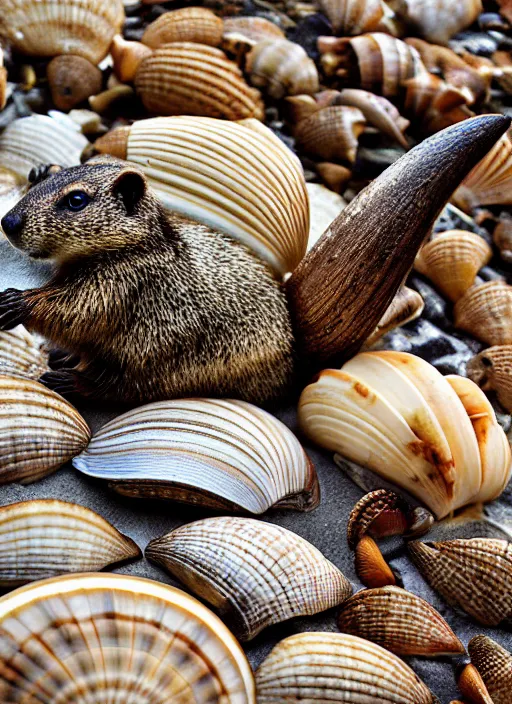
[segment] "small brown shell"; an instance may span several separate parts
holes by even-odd
[[[486,686],[481,676],[475,666],[470,663],[464,667],[458,677],[457,683],[460,691],[472,704],[494,704],[490,696]]]
[[[492,704],[510,704],[510,695],[512,688],[512,654],[486,635],[477,635],[469,641],[468,649],[472,663],[476,667],[482,678],[492,699]]]
[[[142,60],[152,54],[152,49],[140,42],[125,40],[122,35],[116,35],[113,40],[110,50],[114,66],[114,71],[117,78],[123,83],[128,83],[134,80],[138,67]]]
[[[351,173],[350,169],[335,163],[327,162],[318,162],[315,166],[316,171],[324,183],[328,188],[336,193],[341,194],[343,193],[347,184],[351,177]]]
[[[332,104],[337,105],[348,105],[360,109],[367,121],[406,149],[410,146],[403,134],[410,124],[409,120],[402,117],[397,109],[392,103],[382,96],[377,96],[370,92],[357,89],[352,89],[348,88],[343,90],[334,97]]]
[[[263,119],[264,109],[259,92],[245,83],[242,73],[235,63],[228,60],[224,53],[216,48],[200,44],[184,42],[177,42],[159,48],[153,54],[142,61],[135,76],[135,87],[148,111],[162,115],[198,115],[237,120],[252,117]]]
[[[53,102],[59,110],[68,111],[91,96],[100,92],[102,85],[102,72],[94,65],[83,57],[71,55],[62,55],[54,58],[47,66],[47,75]]]
[[[341,631],[364,638],[377,644],[398,655],[405,656],[421,656],[432,657],[464,653],[465,649],[448,624],[432,606],[415,594],[394,586],[387,586],[380,588],[360,591],[342,605],[337,625]]]
[[[0,331],[0,374],[35,380],[49,370],[48,363],[48,355],[43,351],[42,346],[25,328],[19,326],[9,331]]]
[[[384,8],[381,0],[319,0],[319,6],[321,10],[329,19],[335,33],[341,36],[358,35],[374,31],[378,28],[384,16]]]
[[[456,304],[454,308],[455,327],[470,333],[490,346],[512,344],[512,287],[503,281],[491,281],[478,285],[472,286]]]
[[[409,115],[425,134],[430,135],[444,128],[468,118],[471,114],[467,107],[467,97],[460,91],[447,83],[440,78],[428,72],[424,71],[405,81],[403,85],[406,91],[404,103],[405,112]]]
[[[240,41],[246,43],[247,46],[252,46],[264,40],[271,39],[286,39],[285,34],[276,24],[262,17],[228,17],[224,19],[223,42],[227,42],[228,46],[232,46],[232,42]]]
[[[297,143],[306,153],[327,161],[346,161],[351,163],[355,162],[358,145],[358,138],[364,129],[366,122],[361,111],[357,108],[345,106],[332,106],[315,113],[299,123],[295,130],[295,136]]]
[[[512,344],[507,345],[495,346],[486,349],[471,359],[467,365],[467,375],[485,391],[491,390],[495,391],[498,399],[502,406],[512,413]]]
[[[385,489],[380,489],[369,493],[362,497],[353,508],[348,519],[347,532],[347,538],[350,549],[354,549],[363,536],[367,534],[378,538],[403,534],[408,527],[407,514],[408,507],[404,500],[393,492]]]
[[[459,0],[455,4],[450,0],[405,0],[407,9],[407,18],[415,27],[423,37],[435,44],[447,44],[451,37],[472,24],[482,11],[482,0]]]
[[[153,49],[157,49],[164,44],[178,42],[190,42],[217,47],[221,43],[223,32],[223,21],[210,10],[202,7],[186,7],[176,10],[167,12],[159,16],[156,20],[149,24],[142,37],[142,43]]]
[[[385,560],[376,542],[369,536],[365,534],[359,542],[355,550],[355,566],[356,572],[361,582],[368,587],[373,588],[396,584],[396,579],[391,569]]]
[[[493,241],[500,251],[500,255],[503,260],[509,264],[512,264],[512,216],[504,212],[500,217],[499,221],[493,233]]]
[[[414,290],[406,286],[402,286],[398,291],[373,332],[367,339],[364,346],[365,349],[372,346],[375,342],[388,332],[413,320],[420,316],[424,308],[424,302],[422,296]]]
[[[250,77],[252,85],[263,89],[272,97],[278,99],[287,95],[312,94],[318,91],[319,87],[318,73],[315,65],[301,46],[286,39],[270,39],[259,42],[255,45],[247,56],[246,70]]]
[[[453,203],[467,212],[480,205],[512,205],[512,141],[507,134],[500,138],[488,153],[470,173],[452,196]]]

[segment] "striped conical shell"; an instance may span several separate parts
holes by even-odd
[[[358,108],[347,106],[336,106],[325,108],[300,121],[295,130],[295,137],[298,145],[307,153],[317,158],[327,161],[344,161],[353,163],[357,157],[358,139],[367,124],[363,114]]]
[[[319,0],[319,6],[321,10],[329,19],[335,33],[341,36],[358,35],[377,30],[384,16],[384,6],[381,0]]]

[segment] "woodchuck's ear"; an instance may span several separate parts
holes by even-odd
[[[147,184],[144,175],[138,171],[127,168],[122,170],[116,179],[113,185],[113,194],[120,197],[128,214],[131,215],[135,212],[139,203],[146,191]]]

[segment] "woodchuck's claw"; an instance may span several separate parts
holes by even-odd
[[[39,378],[39,382],[41,383],[51,390],[52,390],[67,398],[79,395],[79,391],[77,387],[77,380],[76,376],[73,372],[61,370],[63,371],[53,371],[45,373]]]
[[[63,369],[73,369],[79,364],[80,358],[64,350],[58,349],[54,349],[49,352],[48,365],[52,370],[57,371]]]
[[[23,297],[23,292],[16,289],[8,289],[0,294],[0,330],[9,330],[24,322],[27,316],[27,307]]]

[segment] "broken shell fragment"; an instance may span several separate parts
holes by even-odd
[[[355,566],[356,572],[361,582],[368,587],[373,588],[396,584],[396,579],[391,569],[385,560],[376,542],[368,535],[364,535],[355,548]]]
[[[456,304],[454,308],[454,315],[455,327],[470,333],[478,339],[491,346],[512,344],[512,286],[502,281],[495,280],[472,286]]]
[[[142,60],[152,54],[152,49],[140,42],[126,40],[120,35],[116,35],[113,40],[110,50],[113,62],[115,75],[120,82],[125,83],[129,83],[134,80],[137,70]]]
[[[80,56],[65,55],[56,57],[47,65],[47,75],[53,102],[59,110],[68,111],[91,96],[100,92],[102,85],[102,72],[92,63]]]
[[[363,113],[357,108],[345,106],[332,106],[323,109],[300,121],[295,130],[295,136],[297,143],[306,153],[327,161],[344,161],[352,163],[355,161],[358,147],[358,138],[364,129],[366,122]]]
[[[507,133],[500,138],[488,153],[472,170],[452,196],[453,203],[468,213],[480,205],[512,205],[512,142]]]
[[[469,378],[485,391],[491,390],[495,391],[498,399],[502,406],[512,413],[512,345],[504,345],[502,346],[494,346],[486,349],[471,359],[467,365],[467,373]]]
[[[187,7],[164,13],[148,25],[142,37],[142,43],[153,49],[157,49],[164,44],[179,42],[190,42],[213,46],[218,46],[222,40],[223,30],[223,21],[210,10],[202,7]]]
[[[385,98],[363,90],[346,88],[341,91],[333,100],[333,105],[346,105],[359,108],[368,122],[405,148],[409,148],[408,142],[403,134],[410,124],[409,120],[402,117],[397,109],[390,101]]]
[[[350,549],[354,549],[363,536],[367,534],[376,538],[403,534],[408,529],[408,522],[407,518],[408,508],[404,500],[393,492],[384,489],[380,489],[369,493],[362,497],[353,508],[348,519],[347,532],[347,538]]]
[[[34,380],[38,380],[45,372],[49,371],[48,362],[48,355],[43,349],[43,345],[39,342],[22,326],[18,326],[10,331],[0,331],[0,374]]]
[[[473,23],[482,11],[482,0],[461,0],[455,5],[449,0],[405,0],[406,8],[406,17],[414,26],[421,35],[434,44],[446,44],[453,36]]]
[[[477,635],[469,641],[468,649],[472,663],[476,668],[484,681],[493,704],[508,704],[510,700],[510,694],[512,687],[512,654],[486,635]]]
[[[147,558],[166,569],[196,594],[214,607],[239,639],[244,641],[252,639],[266,627],[299,616],[312,615],[338,605],[350,596],[353,588],[340,571],[306,540],[282,527],[250,519],[234,517],[216,517],[190,523],[150,542],[145,552]]]
[[[457,681],[458,687],[462,694],[468,699],[471,704],[494,704],[490,696],[486,686],[481,676],[476,668],[473,664],[467,664],[462,670],[458,677]]]
[[[378,29],[384,16],[384,6],[381,0],[319,0],[319,6],[321,11],[328,17],[335,33],[341,36],[354,35],[358,35],[374,31]]]
[[[252,85],[263,89],[273,98],[280,99],[287,95],[312,94],[319,90],[319,82],[318,73],[315,65],[301,46],[286,39],[277,39],[273,38],[257,43],[247,56],[246,70],[250,77]]]
[[[338,627],[342,632],[359,636],[375,643],[398,655],[405,656],[421,656],[432,657],[465,653],[465,649],[448,624],[432,606],[415,594],[394,586],[385,586],[381,588],[364,590],[353,596],[343,604],[338,620]]]
[[[367,339],[364,346],[365,350],[370,347],[386,333],[409,322],[418,318],[424,310],[424,302],[422,296],[416,291],[406,286],[401,286],[373,332]]]

